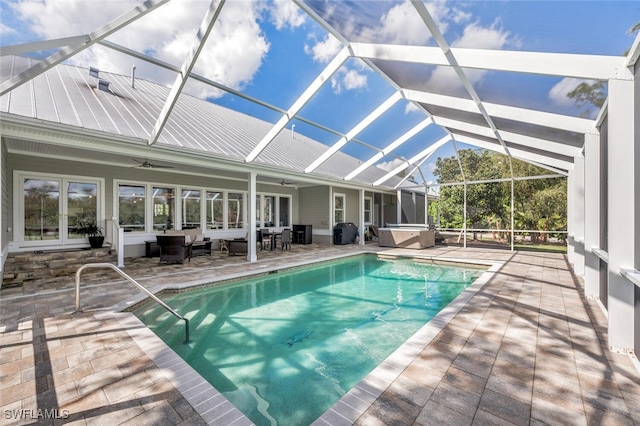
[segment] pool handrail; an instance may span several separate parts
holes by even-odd
[[[185,339],[184,344],[191,344],[189,330],[189,320],[181,315],[152,293],[115,265],[110,263],[90,263],[80,266],[77,270],[75,276],[75,286],[76,290],[75,299],[75,309],[74,314],[83,312],[80,306],[80,278],[82,270],[89,268],[111,268],[127,280],[135,285],[151,298],[176,317],[181,320],[185,321]]]

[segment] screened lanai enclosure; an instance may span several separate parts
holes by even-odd
[[[146,240],[162,229],[200,227],[212,238],[248,237],[248,261],[256,261],[256,229],[265,226],[311,225],[314,241],[331,244],[331,229],[342,221],[364,227],[405,222],[442,224],[466,243],[475,234],[494,229],[512,250],[518,238],[553,238],[567,247],[567,256],[576,276],[583,277],[587,297],[598,299],[608,315],[610,349],[629,353],[640,350],[640,102],[639,39],[633,29],[640,19],[640,3],[624,1],[546,2],[301,1],[166,0],[87,2],[3,2],[3,35],[0,64],[1,172],[2,203],[1,228],[2,265],[10,252],[79,247],[88,244],[76,227],[86,214],[103,226],[108,241],[118,240],[127,255],[141,255]],[[522,197],[541,180],[555,190],[533,204],[525,221]],[[472,152],[479,157],[491,153],[495,168],[475,177],[463,162]],[[445,195],[455,202],[445,219],[434,207]]]

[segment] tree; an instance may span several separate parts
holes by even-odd
[[[604,81],[597,81],[591,84],[584,82],[580,83],[577,87],[566,95],[573,100],[579,108],[587,107],[586,108],[581,115],[590,115],[593,107],[599,109],[602,107],[607,96],[607,89]],[[631,35],[639,31],[640,31],[640,22],[638,22],[626,32]],[[629,53],[629,49],[622,54],[625,56]]]
[[[550,178],[542,179],[519,180],[514,182],[515,228],[536,231],[562,231],[566,229],[566,179]],[[525,162],[512,159],[510,168],[508,157],[494,152],[468,149],[459,151],[460,163],[455,157],[437,158],[434,173],[440,183],[463,182],[459,164],[461,163],[466,181],[472,181],[511,178],[511,167],[515,177],[537,176],[546,174],[545,170]],[[511,221],[511,181],[467,184],[467,228],[500,229],[509,229]],[[441,186],[438,204],[439,215],[441,228],[462,228],[464,220],[464,185],[459,185]],[[546,233],[531,232],[532,241],[546,240]]]
[[[592,84],[585,82],[580,83],[576,88],[567,94],[567,96],[575,101],[576,105],[580,108],[586,108],[581,115],[586,116],[590,115],[594,106],[599,109],[603,106],[607,96],[607,92],[605,82],[601,81],[597,81]]]

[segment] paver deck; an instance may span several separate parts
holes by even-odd
[[[395,368],[379,373],[386,376],[385,386],[365,383],[320,418],[316,424],[406,425],[456,424],[640,424],[640,375],[631,357],[607,351],[606,318],[596,302],[584,299],[581,280],[573,276],[564,255],[440,246],[429,250],[383,250],[373,246],[293,246],[291,252],[260,252],[258,263],[248,264],[243,257],[209,256],[194,258],[190,264],[159,266],[156,259],[131,259],[124,270],[146,287],[155,290],[161,285],[228,277],[273,268],[279,268],[366,250],[444,258],[475,259],[504,262],[500,269],[445,323],[433,325],[439,327],[430,340],[408,352],[394,354],[407,360],[407,366],[391,363]],[[216,397],[197,402],[202,385],[185,370],[181,375],[163,367],[170,359],[140,343],[145,331],[134,322],[120,321],[112,314],[115,306],[137,297],[138,291],[111,271],[90,271],[82,279],[81,303],[85,313],[74,315],[74,277],[63,277],[42,285],[0,290],[0,424],[32,424],[36,419],[43,424],[228,424],[230,407]],[[186,391],[178,382],[196,384]],[[59,419],[42,419],[54,415]]]

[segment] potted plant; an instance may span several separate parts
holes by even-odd
[[[77,232],[82,235],[86,236],[89,240],[91,248],[101,248],[104,242],[104,238],[102,230],[98,225],[96,220],[93,218],[78,218],[77,223]]]

